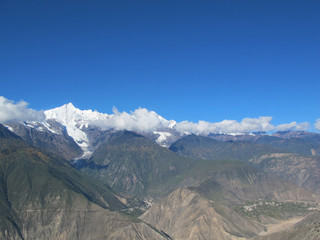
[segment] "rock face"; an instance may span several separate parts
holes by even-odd
[[[271,154],[264,155],[260,157],[251,159],[250,162],[262,169],[269,172],[279,176],[285,180],[293,182],[298,185],[308,189],[316,193],[320,194],[320,187],[319,189],[320,181],[320,159],[316,157],[307,157],[296,154],[275,153]]]
[[[224,240],[248,238],[253,236],[263,229],[261,225],[252,223],[232,210],[227,208],[220,208],[216,206],[211,202],[204,198],[196,192],[186,189],[178,189],[151,207],[141,218],[145,221],[150,223],[159,229],[164,231],[171,237],[176,240],[196,240],[200,239],[207,240]],[[215,208],[219,209],[218,212]]]

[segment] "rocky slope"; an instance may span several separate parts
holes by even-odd
[[[263,226],[256,223],[252,223],[245,218],[228,208],[220,208],[213,203],[199,195],[198,193],[187,189],[178,189],[163,199],[152,206],[145,214],[141,216],[141,219],[154,225],[159,229],[164,231],[171,237],[176,240],[227,240],[248,238],[254,236],[263,229]]]

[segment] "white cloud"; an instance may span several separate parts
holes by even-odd
[[[104,129],[128,130],[146,133],[157,131],[161,131],[170,128],[174,129],[181,134],[188,133],[203,135],[207,135],[211,133],[245,133],[261,131],[266,132],[293,130],[299,131],[308,129],[311,125],[307,122],[300,123],[294,122],[274,126],[271,122],[273,117],[263,116],[256,118],[245,118],[240,121],[232,120],[224,120],[220,122],[216,122],[200,121],[196,123],[185,121],[177,123],[173,120],[168,121],[153,111],[150,111],[145,108],[139,108],[130,113],[124,112],[119,112],[115,107],[112,114],[101,117],[97,117],[97,113],[90,111],[73,110],[73,112],[80,112],[78,117],[81,118],[86,117],[90,122],[90,124],[98,126]],[[1,96],[0,97],[0,123],[3,123],[11,121],[43,121],[45,118],[44,112],[28,108],[28,103],[21,101],[16,103]],[[318,119],[314,125],[316,129],[320,131],[320,119]],[[64,115],[65,110],[63,110]]]
[[[21,101],[16,103],[13,101],[9,100],[2,96],[0,96],[0,123],[4,123],[12,121],[40,121],[44,120],[45,117],[43,111],[39,111],[32,109],[28,108],[28,103],[24,101]]]
[[[210,133],[242,133],[247,132],[264,131],[268,132],[274,130],[274,126],[270,123],[273,117],[260,117],[258,118],[245,118],[240,122],[233,120],[224,120],[220,122],[213,123],[204,121],[199,121],[199,123],[193,123],[186,121],[181,122],[177,124],[176,128],[180,133],[186,132],[203,135],[206,135]]]
[[[286,124],[282,124],[275,127],[275,130],[280,131],[286,131],[290,130],[295,131],[301,131],[306,130],[310,128],[310,124],[311,123],[307,122],[298,123],[294,121],[295,122],[293,122]]]
[[[183,121],[178,123],[172,120],[169,121],[163,118],[155,112],[142,108],[137,109],[130,113],[124,112],[119,112],[115,107],[113,110],[113,114],[109,115],[108,119],[98,120],[92,121],[91,124],[96,125],[105,129],[128,130],[142,132],[152,132],[166,129],[170,126],[181,134],[189,133],[203,135],[207,135],[211,133],[241,133],[258,132],[258,131],[267,132],[293,130],[299,131],[308,129],[311,125],[307,122],[297,123],[298,122],[293,122],[276,126],[271,123],[273,117],[265,116],[254,118],[245,118],[240,121],[232,120],[224,120],[220,122],[216,122],[200,121],[197,123],[187,121]]]
[[[320,119],[317,119],[314,125],[316,129],[316,130],[320,131]]]
[[[160,130],[169,126],[172,121],[169,121],[163,118],[154,111],[150,111],[144,108],[140,108],[130,113],[124,112],[119,112],[114,106],[113,110],[113,114],[107,119],[102,120],[92,121],[91,124],[99,126],[106,129],[127,130],[143,132],[150,132]]]

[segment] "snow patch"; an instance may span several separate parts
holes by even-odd
[[[4,126],[10,131],[14,133],[15,133],[14,129],[11,127],[5,124],[2,125]]]
[[[172,134],[168,132],[161,132],[155,131],[152,133],[156,134],[160,135],[159,136],[156,141],[158,144],[164,147],[168,147],[166,143],[166,142],[168,138],[168,137],[172,136]]]

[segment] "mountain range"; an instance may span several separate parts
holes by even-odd
[[[138,128],[124,125],[116,114],[110,115],[88,110],[79,110],[69,103],[61,107],[44,111],[45,119],[41,121],[8,122],[0,126],[0,239],[191,239],[294,239],[293,236],[309,236],[305,239],[319,239],[320,181],[320,134],[303,131],[290,131],[270,133],[259,132],[253,133],[219,133],[194,134],[179,131],[174,120],[169,121],[156,114],[151,113],[161,127],[150,128],[146,126]],[[130,116],[130,121],[125,122],[135,121],[135,116]]]
[[[70,103],[50,110],[44,111],[45,118],[41,121],[11,122],[4,124],[8,129],[18,135],[31,144],[45,151],[58,153],[68,160],[85,158],[83,159],[88,159],[110,132],[122,130],[133,131],[146,137],[154,141],[164,147],[169,147],[175,142],[181,138],[192,134],[186,131],[182,131],[177,128],[177,123],[173,120],[167,120],[154,112],[144,112],[143,108],[140,113],[118,117],[119,113],[115,110],[115,114],[110,115],[90,110],[81,110],[74,107],[72,103]],[[204,131],[196,135],[212,138],[220,142],[234,141],[238,142],[243,141],[261,144],[291,152],[306,155],[320,156],[320,134],[312,132],[300,131],[285,131],[268,134],[263,132],[250,133],[222,133],[218,134],[208,131]],[[138,121],[143,120],[156,122],[150,126],[144,128],[139,125],[148,125]],[[125,121],[126,118],[130,120]]]

